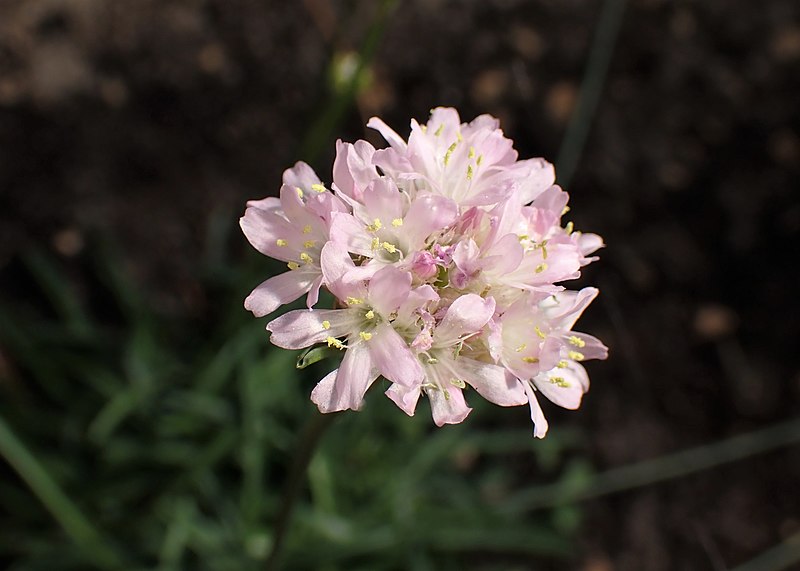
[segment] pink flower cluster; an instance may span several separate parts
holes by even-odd
[[[607,357],[607,348],[596,338],[571,328],[598,292],[594,287],[571,292],[557,283],[578,277],[581,267],[596,259],[588,256],[603,245],[600,236],[573,231],[573,223],[561,224],[569,196],[556,185],[553,166],[542,159],[519,160],[512,141],[504,136],[496,119],[486,114],[463,124],[454,108],[436,108],[424,126],[413,120],[407,142],[377,117],[367,123],[387,140],[389,147],[377,150],[366,141],[338,142],[332,184],[328,188],[307,164],[300,162],[284,173],[280,196],[250,202],[240,224],[247,238],[259,252],[287,263],[289,270],[260,284],[244,303],[259,318],[307,293],[308,310],[292,310],[267,324],[273,344],[292,350],[323,344],[344,351],[341,364],[319,382],[310,396],[322,412],[361,408],[366,390],[381,376],[390,381],[385,394],[410,416],[414,414],[420,395],[427,395],[436,425],[462,422],[470,411],[463,394],[468,385],[487,400],[502,406],[529,404],[536,437],[544,437],[548,426],[537,400],[537,393],[565,408],[576,409],[590,382],[581,361]],[[312,309],[323,285],[337,298],[337,309]]]

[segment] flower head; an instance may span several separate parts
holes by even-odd
[[[380,119],[372,118],[367,125],[379,131],[390,146],[377,150],[364,140],[352,144],[338,141],[330,189],[302,162],[285,172],[280,197],[250,202],[240,224],[248,239],[262,253],[285,262],[290,270],[264,282],[246,299],[245,306],[260,317],[308,292],[308,309],[288,312],[267,324],[273,344],[295,350],[321,343],[343,351],[341,364],[318,383],[311,396],[322,412],[361,408],[366,390],[382,375],[389,383],[385,394],[409,415],[414,415],[420,396],[427,396],[436,425],[461,422],[471,412],[464,394],[470,388],[488,400],[502,406],[530,405],[535,436],[543,437],[548,427],[537,398],[538,393],[563,408],[577,409],[589,383],[583,361],[607,357],[607,349],[598,339],[571,329],[598,292],[593,287],[571,292],[561,283],[579,276],[581,267],[597,259],[590,255],[603,245],[601,237],[574,231],[572,223],[561,225],[569,196],[555,184],[554,167],[543,159],[519,160],[511,140],[505,137],[496,119],[485,115],[463,124],[454,109],[436,108],[425,125],[413,121],[407,142]],[[337,309],[313,309],[320,287],[326,287],[337,300]]]

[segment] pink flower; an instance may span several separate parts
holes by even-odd
[[[360,408],[364,394],[373,381],[380,375],[399,385],[412,386],[423,378],[421,367],[406,343],[391,326],[393,315],[407,299],[411,290],[411,275],[388,265],[374,274],[367,287],[360,281],[349,281],[348,275],[355,267],[347,252],[339,245],[329,242],[322,251],[322,266],[329,289],[348,306],[344,309],[292,311],[270,322],[266,328],[272,333],[270,342],[288,349],[299,349],[323,342],[346,351],[340,367],[321,380],[312,394],[312,400],[325,412]]]
[[[280,197],[250,202],[240,224],[248,239],[262,253],[288,263],[289,270],[264,282],[246,299],[245,306],[260,317],[308,292],[308,308],[316,303],[321,286],[335,296],[337,309],[293,310],[267,324],[273,344],[295,350],[320,343],[343,350],[342,364],[319,382],[310,396],[322,412],[361,408],[366,391],[380,375],[390,382],[385,394],[409,415],[414,415],[420,396],[427,396],[436,425],[461,423],[470,411],[464,391],[468,388],[501,407],[529,404],[536,436],[543,437],[548,427],[536,393],[565,408],[577,408],[590,383],[583,361],[607,358],[607,348],[593,336],[573,331],[573,325],[598,292],[593,287],[571,292],[563,283],[580,275],[580,268],[597,259],[592,254],[604,245],[600,236],[575,232],[572,223],[562,224],[569,196],[555,184],[554,166],[542,159],[519,160],[511,140],[504,136],[496,119],[485,115],[463,124],[454,109],[436,108],[425,125],[413,121],[407,141],[377,117],[367,124],[380,132],[390,146],[377,150],[364,140],[352,144],[338,141],[330,191],[304,162],[285,172]]]

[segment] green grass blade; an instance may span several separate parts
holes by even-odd
[[[103,541],[99,532],[85,517],[79,509],[65,494],[44,468],[15,435],[2,418],[0,418],[0,453],[27,484],[75,543],[84,548],[87,556],[98,566],[108,569],[119,568],[121,564],[115,552]]]

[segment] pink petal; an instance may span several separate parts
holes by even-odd
[[[331,372],[319,382],[312,392],[311,399],[318,407],[321,412],[326,413],[350,409],[358,410],[362,407],[364,395],[369,387],[375,380],[378,375],[372,364],[369,352],[364,346],[364,342],[357,342],[348,348],[338,370]]]
[[[479,332],[493,316],[495,308],[495,303],[493,298],[484,299],[475,294],[466,294],[456,299],[448,309],[443,319],[437,326],[434,332],[434,345],[440,347],[448,347],[456,344],[464,338]]]
[[[519,172],[519,179],[521,183],[516,193],[516,197],[520,204],[529,204],[555,183],[555,170],[553,165],[541,158],[528,159],[530,160],[521,161],[512,167]]]
[[[458,209],[455,203],[446,197],[431,195],[418,195],[411,204],[403,222],[403,233],[406,242],[414,247],[422,244],[429,235],[445,228],[454,222],[458,215]]]
[[[289,261],[295,258],[295,249],[278,246],[278,239],[288,240],[297,236],[297,231],[288,220],[274,210],[266,210],[255,206],[247,207],[244,215],[240,220],[240,227],[248,240],[254,248],[263,254],[282,261]]]
[[[525,382],[523,384],[527,394],[531,413],[531,418],[534,424],[534,436],[537,438],[544,438],[549,428],[548,423],[538,402],[533,388],[529,383]]]
[[[274,311],[282,305],[295,300],[311,289],[312,285],[319,274],[310,272],[304,272],[300,270],[294,270],[277,275],[261,283],[246,299],[244,305],[246,309],[254,313],[255,317],[262,317]]]
[[[375,218],[380,219],[383,224],[390,224],[393,219],[402,218],[402,212],[405,205],[404,194],[401,194],[396,185],[391,179],[384,177],[374,180],[366,190],[363,195],[363,202],[365,209],[369,214],[369,218],[366,223],[372,223]]]
[[[340,244],[330,241],[321,250],[321,268],[325,283],[330,291],[339,299],[343,301],[350,296],[360,298],[366,296],[366,289],[358,282],[354,283],[347,279],[347,274],[355,268],[354,264],[346,248]]]
[[[421,393],[419,386],[405,387],[394,382],[385,392],[386,396],[392,400],[399,408],[409,416],[413,416]]]
[[[369,303],[377,312],[385,317],[396,311],[401,304],[406,300],[411,290],[412,277],[410,273],[399,270],[392,266],[386,266],[374,274],[369,283],[369,292],[368,297]]]
[[[292,187],[293,190],[299,188],[305,192],[310,192],[312,185],[321,184],[320,180],[312,168],[306,162],[298,161],[293,167],[284,171],[283,176],[283,184]]]
[[[455,386],[448,386],[442,389],[431,389],[427,390],[434,422],[439,427],[448,424],[457,424],[463,421],[471,411],[472,409],[466,405],[462,390]]]
[[[296,310],[288,312],[272,321],[267,326],[267,330],[271,332],[270,341],[277,346],[288,349],[301,349],[324,341],[329,337],[340,337],[350,333],[357,325],[360,320],[359,316],[349,309],[339,309],[337,310]]]
[[[349,214],[342,213],[334,215],[330,230],[330,240],[346,247],[347,251],[360,255],[368,257],[372,257],[374,253],[372,249],[372,238],[365,228],[364,224]]]
[[[573,410],[579,408],[582,396],[589,388],[589,378],[584,368],[575,362],[562,369],[558,368],[536,376],[533,381],[537,389],[552,402],[564,408]],[[551,379],[557,379],[557,383]]]
[[[406,386],[420,385],[424,376],[421,365],[409,348],[407,344],[393,328],[390,324],[383,322],[372,331],[372,337],[369,341],[365,342],[375,366],[383,376],[393,382]]]
[[[408,148],[406,142],[392,129],[383,121],[377,117],[371,117],[367,123],[367,127],[378,131],[389,144],[393,148],[399,151],[404,151]]]
[[[333,167],[333,180],[338,190],[343,194],[353,200],[361,201],[364,190],[372,179],[378,178],[378,174],[371,161],[376,149],[366,141],[360,140],[353,144],[343,142],[339,140],[336,144],[336,156]]]
[[[473,387],[485,399],[501,406],[516,406],[525,404],[529,401],[522,383],[517,378],[507,374],[505,368],[492,364],[484,363],[460,356],[455,362],[453,374],[459,374],[461,379]]]

